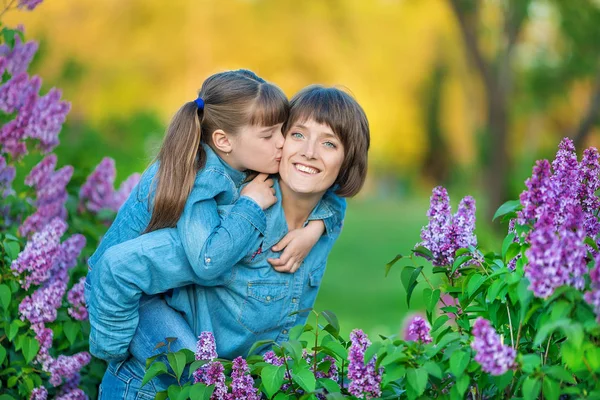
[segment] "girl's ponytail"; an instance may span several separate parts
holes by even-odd
[[[163,228],[176,226],[195,181],[197,171],[205,164],[206,154],[201,144],[201,115],[203,111],[199,109],[196,103],[192,101],[187,103],[180,108],[173,118],[167,130],[165,138],[156,159],[159,165],[155,178],[156,190],[153,209],[151,219],[145,231],[146,233]]]

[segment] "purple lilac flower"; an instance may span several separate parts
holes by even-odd
[[[471,346],[476,352],[475,360],[482,366],[482,370],[493,375],[502,375],[514,366],[516,355],[516,351],[509,346],[503,345],[499,336],[488,321],[480,317],[475,322],[472,331],[474,338]]]
[[[57,314],[57,310],[60,306],[66,290],[66,284],[61,281],[53,280],[52,282],[43,286],[38,289],[30,296],[25,297],[19,305],[19,311],[22,320],[28,319],[32,324],[50,322],[55,321]]]
[[[356,329],[351,332],[350,337],[352,343],[349,351],[348,378],[352,380],[348,389],[351,394],[358,398],[377,398],[381,396],[381,389],[382,369],[375,371],[376,355],[365,365],[364,355],[366,350],[371,344],[366,334],[360,329]]]
[[[20,35],[15,35],[15,43],[12,49],[6,44],[0,45],[0,56],[6,58],[6,63],[5,67],[9,74],[13,76],[27,71],[29,65],[38,49],[38,43],[31,41],[22,44]]]
[[[284,365],[284,363],[283,358],[278,356],[272,351],[267,351],[263,356],[263,360],[268,363],[276,366],[280,366]]]
[[[55,398],[55,400],[87,400],[88,396],[80,389],[78,387],[80,380],[80,374],[76,373],[73,377],[68,380],[60,389]]]
[[[28,182],[35,186],[37,194],[37,199],[35,203],[37,210],[25,220],[19,229],[20,234],[24,236],[30,233],[36,232],[43,228],[49,221],[55,218],[66,219],[67,213],[65,206],[68,197],[66,186],[70,180],[73,173],[73,166],[66,166],[55,172],[51,172],[50,169],[55,163],[55,158],[48,157],[38,164],[26,179],[26,183]]]
[[[231,393],[226,396],[226,400],[259,400],[260,398],[258,391],[254,386],[254,381],[250,374],[246,361],[242,357],[238,357],[233,360],[231,378],[232,376]]]
[[[538,160],[533,168],[532,176],[527,179],[525,183],[528,189],[522,192],[520,196],[520,201],[523,208],[517,214],[517,222],[522,225],[529,223],[538,219],[544,210],[546,205],[553,202],[553,190],[550,184],[550,179],[551,173],[549,160]]]
[[[31,11],[37,7],[44,0],[19,0],[18,7],[19,8],[25,8],[29,11]]]
[[[67,226],[65,222],[59,219],[54,219],[41,231],[34,234],[25,247],[25,248],[11,264],[11,269],[14,275],[19,275],[25,272],[29,273],[21,284],[26,291],[31,284],[40,284],[50,278],[48,273],[60,251],[60,238],[66,230]]]
[[[557,233],[553,219],[549,211],[542,214],[529,235],[530,246],[526,252],[528,262],[525,268],[525,275],[530,281],[529,289],[533,291],[535,296],[542,298],[546,298],[553,294],[555,289],[563,285],[571,285],[579,289],[583,289],[584,281],[584,275],[587,271],[585,259],[587,248],[584,242],[585,234],[583,227],[583,216],[580,207],[567,207],[566,220]]]
[[[594,268],[590,272],[590,276],[591,282],[590,289],[592,290],[585,292],[584,297],[585,301],[592,307],[597,317],[597,321],[600,322],[600,255],[596,255],[595,260],[595,264]]]
[[[215,389],[211,398],[214,400],[225,400],[227,393],[227,387],[225,383],[224,367],[219,361],[212,361],[193,372],[194,383],[203,383],[207,385],[215,385]]]
[[[203,331],[198,337],[197,347],[196,354],[196,360],[213,360],[218,357],[216,350],[216,345],[213,333],[208,331]]]
[[[115,212],[119,210],[122,205],[126,200],[129,196],[134,187],[140,182],[141,176],[139,173],[135,173],[130,175],[126,180],[122,182],[118,190],[114,193],[112,201],[111,209],[115,211]]]
[[[578,188],[578,201],[581,206],[585,216],[584,224],[587,235],[592,238],[596,238],[600,232],[600,223],[596,215],[597,210],[600,209],[600,198],[595,194],[600,188],[600,157],[597,149],[592,147],[584,151],[582,160],[579,165],[578,178],[579,187]]]
[[[65,101],[61,101],[61,91],[53,87],[47,94],[39,98],[34,105],[30,119],[25,132],[27,137],[39,140],[40,149],[45,153],[52,151],[59,143],[58,135],[70,110],[70,103]]]
[[[48,396],[48,392],[46,388],[42,386],[40,387],[34,388],[31,393],[30,400],[46,400]]]
[[[422,343],[432,343],[432,338],[430,332],[431,328],[428,322],[420,316],[417,315],[412,318],[406,329],[404,333],[404,339],[408,341],[418,341]]]
[[[14,167],[7,165],[6,159],[0,155],[0,199],[2,199],[14,192],[12,189],[12,183],[15,177],[16,171]]]
[[[84,293],[84,289],[85,277],[82,277],[78,283],[74,285],[68,293],[67,298],[71,306],[68,308],[68,312],[71,316],[77,320],[83,321],[88,319],[88,312],[85,306]]]
[[[49,328],[45,327],[44,323],[32,323],[31,328],[36,334],[36,338],[40,344],[40,352],[45,352],[52,347],[53,335],[53,331]]]
[[[422,242],[417,246],[423,246],[430,250],[433,256],[432,264],[436,266],[452,265],[456,251],[457,249],[472,246],[476,246],[477,240],[474,234],[475,224],[475,202],[473,198],[468,196],[461,200],[458,210],[454,216],[451,214],[450,201],[446,189],[440,186],[434,188],[430,201],[430,207],[427,214],[429,221],[428,225],[421,230],[421,236]]]
[[[564,138],[559,145],[559,149],[552,164],[552,168],[554,172],[551,181],[555,203],[554,216],[554,223],[557,228],[563,224],[572,208],[578,203],[577,198],[577,192],[578,188],[576,184],[579,180],[579,176],[578,172],[579,166],[573,143],[570,138]]]
[[[104,208],[112,208],[112,203],[114,195],[114,190],[113,186],[116,174],[115,163],[113,159],[105,156],[96,168],[90,175],[80,190],[80,199],[85,205],[87,209],[93,212],[97,212]]]
[[[54,360],[50,364],[47,370],[51,375],[49,382],[55,387],[61,384],[63,379],[69,380],[75,377],[83,367],[89,363],[91,359],[89,352],[81,352],[70,356],[60,355]]]

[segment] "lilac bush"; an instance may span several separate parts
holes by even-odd
[[[37,42],[24,40],[24,29],[3,27],[0,44],[0,112],[3,116],[0,131],[0,222],[3,227],[0,238],[0,310],[3,314],[0,325],[0,390],[3,398],[60,399],[84,399],[96,397],[98,384],[106,365],[92,358],[87,351],[89,326],[83,293],[87,268],[84,261],[100,238],[76,232],[75,226],[98,226],[101,230],[106,223],[93,215],[68,211],[68,204],[79,202],[71,195],[78,192],[71,181],[74,171],[73,166],[61,165],[56,155],[51,152],[60,144],[59,135],[71,106],[62,97],[60,90],[52,88],[46,93],[41,93],[42,79],[38,76],[29,76],[28,69],[39,47]],[[109,202],[111,210],[116,212],[140,177],[136,174],[124,181],[118,191],[113,191]],[[11,9],[34,10],[42,1],[36,1],[6,2],[2,15]],[[25,189],[15,189],[15,178],[24,179]],[[30,171],[24,166],[37,159],[37,163]]]

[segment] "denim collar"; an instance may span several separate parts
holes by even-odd
[[[288,232],[288,228],[287,223],[282,205],[281,196],[281,189],[278,176],[274,176],[274,187],[278,201],[272,206],[268,208],[264,211],[267,219],[267,224],[265,242],[265,247],[269,248],[281,240]],[[309,221],[316,220],[324,220],[335,215],[330,206],[321,198],[312,211],[304,224],[305,227]],[[325,232],[326,234],[330,234],[330,232]]]
[[[237,170],[232,167],[221,158],[216,153],[208,144],[202,143],[203,148],[207,156],[205,168],[222,168],[227,175],[231,178],[235,185],[238,189],[246,179],[248,173],[241,171]]]

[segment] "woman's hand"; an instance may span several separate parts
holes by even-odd
[[[275,189],[272,187],[274,183],[272,178],[271,180],[268,174],[262,173],[256,176],[251,182],[242,189],[241,195],[249,197],[253,200],[264,210],[276,203],[277,199],[275,195]]]
[[[320,220],[310,221],[306,227],[293,230],[287,233],[285,237],[279,241],[276,245],[271,249],[276,252],[283,251],[279,259],[271,258],[267,259],[276,271],[283,272],[294,273],[300,266],[305,258],[324,232],[325,228],[324,222]]]

